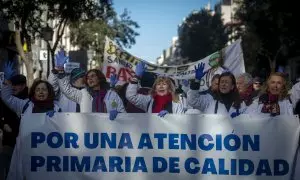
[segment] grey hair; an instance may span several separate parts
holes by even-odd
[[[250,86],[253,82],[253,80],[252,76],[248,73],[244,73],[240,74],[237,78],[237,79],[243,77],[244,79],[245,84]]]

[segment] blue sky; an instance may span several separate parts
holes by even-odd
[[[172,37],[177,36],[177,29],[178,25],[182,22],[183,18],[187,16],[190,12],[194,10],[198,10],[207,5],[210,0],[113,0],[115,10],[120,14],[121,14],[126,7],[131,13],[131,18],[137,22],[141,26],[137,31],[141,34],[136,39],[136,43],[131,49],[127,49],[131,54],[141,58],[148,61],[155,62],[157,57],[161,55],[163,50],[171,45]],[[213,4],[218,0],[211,0],[211,3]]]

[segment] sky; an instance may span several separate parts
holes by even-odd
[[[182,22],[184,17],[188,16],[190,12],[194,10],[198,10],[204,7],[208,4],[209,0],[113,0],[115,10],[120,14],[124,11],[125,8],[130,11],[130,15],[132,19],[138,23],[141,27],[136,31],[141,34],[136,37],[136,44],[131,47],[131,49],[125,49],[133,55],[148,61],[155,63],[157,58],[162,54],[163,50],[171,46],[172,41],[172,37],[177,36],[177,29],[178,25]],[[214,4],[216,0],[211,0],[211,3]]]

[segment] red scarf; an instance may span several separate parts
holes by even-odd
[[[156,94],[153,98],[154,98],[154,107],[152,109],[152,113],[158,113],[163,110],[164,110],[166,105],[171,102],[172,102],[172,96],[173,95],[169,94],[162,96],[160,96]]]
[[[280,108],[278,103],[278,99],[279,99],[278,95],[273,95],[269,93],[268,93],[266,97],[262,102],[263,103],[263,107],[261,111],[263,113],[270,113],[272,115],[280,115]]]

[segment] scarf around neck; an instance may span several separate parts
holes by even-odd
[[[233,93],[231,92],[226,94],[220,93],[220,102],[224,104],[226,108],[227,112],[229,112],[229,111],[232,106],[234,102]]]
[[[43,101],[37,100],[33,97],[31,100],[34,105],[33,108],[32,113],[43,113],[47,112],[51,110],[54,110],[54,104],[53,100],[48,100],[48,99]]]
[[[154,100],[153,104],[152,113],[158,113],[166,108],[166,106],[168,103],[172,102],[172,96],[169,92],[169,94],[162,96],[155,94],[153,98]]]
[[[103,89],[95,91],[92,92],[93,100],[92,112],[97,112],[106,113],[107,111],[106,106],[104,101],[105,95],[106,97],[107,90]]]
[[[266,93],[268,94],[263,94],[261,97],[260,95],[259,102],[263,103],[263,106],[261,112],[264,113],[270,113],[272,115],[280,115],[280,107],[278,103],[279,99],[279,97],[278,95],[274,95],[270,93]]]

